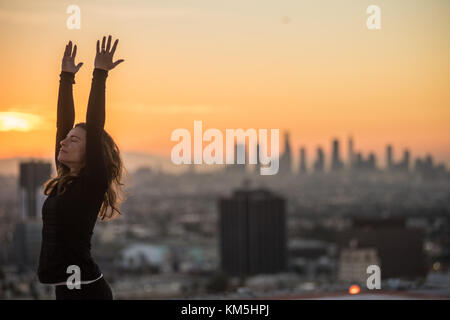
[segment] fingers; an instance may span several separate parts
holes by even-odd
[[[115,53],[116,49],[119,39],[115,39],[117,40],[115,41],[111,50],[111,55],[113,55]]]
[[[75,73],[78,72],[78,71],[81,67],[83,64],[81,61],[76,67],[75,70],[76,70]]]
[[[111,34],[110,36],[109,34],[106,48],[106,52],[110,52],[109,51],[111,47]]]
[[[72,49],[72,44],[70,40],[69,42],[66,46],[65,49],[64,56],[70,56]]]
[[[100,43],[98,39],[97,41],[97,54],[101,54],[106,53],[113,55],[116,49],[118,43],[118,39],[116,40],[111,49],[112,37],[110,34],[106,43],[106,36],[102,37],[101,50],[99,44]]]
[[[103,37],[102,41],[101,50],[102,52],[105,51],[105,43],[106,37]]]
[[[76,57],[77,49],[77,45],[75,45],[73,49],[73,51],[71,57],[74,59]]]
[[[117,60],[117,61],[113,63],[113,67],[112,68],[116,67],[118,65],[124,61],[123,59],[121,59]]]

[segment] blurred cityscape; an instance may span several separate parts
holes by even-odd
[[[286,132],[279,173],[272,176],[260,176],[257,165],[224,165],[208,171],[197,170],[198,166],[187,166],[184,172],[176,174],[149,167],[141,167],[131,173],[126,185],[127,197],[121,208],[123,215],[113,221],[97,223],[92,241],[92,255],[112,288],[116,299],[179,299],[319,298],[329,295],[346,296],[351,285],[358,285],[362,294],[386,294],[402,292],[403,296],[431,298],[450,298],[450,174],[445,165],[436,163],[431,155],[413,159],[410,150],[404,150],[401,159],[395,159],[392,145],[387,145],[383,167],[373,153],[366,155],[354,150],[352,137],[348,139],[345,150],[337,139],[331,140],[332,152],[328,157],[321,148],[311,151],[312,156],[303,148],[298,149],[299,163],[294,166],[292,149]],[[41,211],[43,200],[42,184],[54,174],[53,163],[44,161],[21,162],[18,176],[0,176],[0,299],[54,299],[53,287],[38,283],[36,272],[42,230]],[[368,265],[378,265],[381,269],[381,290],[368,290],[366,285]]]

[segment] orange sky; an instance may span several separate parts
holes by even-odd
[[[105,129],[113,136],[122,151],[142,151],[169,156],[174,142],[170,141],[170,133],[177,128],[187,128],[193,132],[193,120],[202,120],[204,129],[249,128],[290,130],[294,151],[304,144],[311,156],[319,144],[329,154],[333,137],[345,142],[349,134],[353,136],[356,148],[364,152],[376,151],[380,164],[384,164],[384,150],[387,143],[394,144],[394,157],[400,158],[404,148],[410,148],[413,158],[430,153],[450,166],[450,2],[445,0],[351,1],[206,1],[21,1],[0,2],[0,32],[2,43],[0,53],[0,158],[19,156],[52,157],[56,130],[56,104],[60,63],[65,44],[69,39],[78,44],[77,60],[85,63],[76,77],[74,90],[77,122],[84,121],[95,52],[95,41],[105,34],[121,39],[115,56],[126,61],[110,72],[107,84],[107,116]],[[366,25],[366,7],[374,3],[381,7],[381,30],[367,30]],[[68,4],[77,4],[81,10],[81,30],[69,30],[66,26]],[[29,131],[5,128],[4,119],[12,113],[32,127]]]

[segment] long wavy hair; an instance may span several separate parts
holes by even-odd
[[[112,219],[122,214],[120,210],[120,204],[126,199],[126,193],[123,189],[124,183],[122,183],[123,175],[128,173],[123,164],[118,146],[116,144],[110,135],[103,129],[103,152],[106,163],[109,185],[107,191],[105,192],[103,201],[98,215],[101,220]],[[57,194],[60,195],[66,191],[66,186],[73,181],[76,177],[70,174],[70,168],[62,163],[58,162],[57,171],[57,176],[48,180],[44,185],[44,195],[50,195],[55,186],[57,189]],[[86,122],[76,123],[75,127],[80,127],[86,130]],[[83,168],[79,174],[82,174],[84,168]]]

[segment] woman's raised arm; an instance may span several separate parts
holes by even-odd
[[[107,45],[105,49],[105,37],[103,37],[102,46],[102,51],[99,47],[99,41],[97,41],[97,50],[95,59],[92,83],[91,88],[86,116],[86,175],[87,183],[86,187],[92,192],[105,192],[109,182],[107,175],[107,170],[103,152],[103,132],[105,121],[105,99],[106,79],[108,75],[108,71],[112,69],[124,60],[112,62],[114,53],[117,46],[118,40],[116,40],[111,50],[111,36],[109,36]]]
[[[75,45],[72,50],[72,42],[70,41],[66,46],[62,61],[62,66],[60,76],[60,80],[57,107],[57,128],[55,152],[55,164],[58,168],[59,161],[57,160],[60,147],[61,147],[60,143],[67,135],[74,125],[75,117],[73,94],[73,87],[75,75],[83,64],[82,62],[75,66],[75,58],[77,50],[77,46]]]

